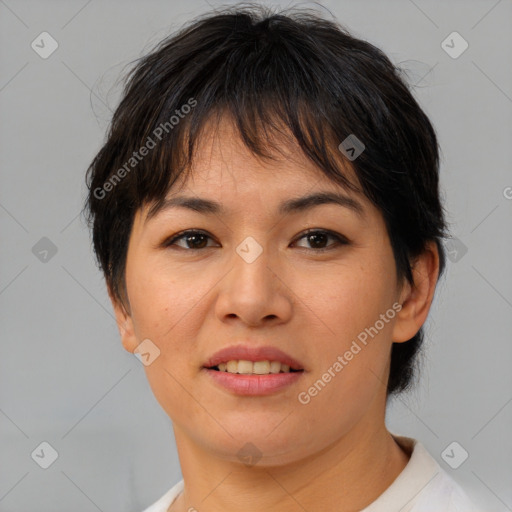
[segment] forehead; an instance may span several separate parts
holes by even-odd
[[[166,211],[184,208],[205,214],[224,215],[239,213],[247,208],[273,211],[280,216],[307,210],[319,204],[337,204],[345,207],[363,219],[370,204],[361,193],[351,190],[330,178],[304,154],[294,139],[285,131],[273,134],[271,138],[262,138],[270,144],[264,150],[271,158],[256,155],[244,144],[237,129],[229,119],[223,118],[218,121],[205,124],[201,134],[189,169],[175,182],[162,201],[147,206],[143,223]],[[340,166],[345,177],[358,188],[358,183],[354,170],[339,156]]]
[[[237,128],[229,117],[224,116],[217,122],[206,122],[201,133],[189,170],[183,178],[177,182],[178,186],[209,189],[217,188],[221,191],[235,185],[239,191],[241,187],[260,186],[270,186],[291,191],[294,187],[299,190],[318,184],[333,191],[347,189],[326,176],[324,172],[307,157],[285,127],[279,132],[273,130],[270,135],[266,128],[259,142],[263,143],[263,150],[270,158],[258,155],[249,149],[243,141]],[[358,188],[358,181],[355,173],[350,164],[340,157],[339,162],[344,176]]]

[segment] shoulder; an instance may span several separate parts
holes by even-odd
[[[480,512],[455,480],[445,471],[441,467],[420,442],[415,439],[393,435],[395,441],[411,456],[408,464],[391,485],[378,499],[362,512],[383,512],[391,510],[400,510],[404,512]]]
[[[184,486],[183,478],[170,489],[157,501],[141,512],[167,512],[168,508],[182,491]]]
[[[463,489],[440,467],[439,471],[431,482],[418,497],[410,512],[432,512],[432,510],[437,510],[445,512],[481,512],[471,501]]]

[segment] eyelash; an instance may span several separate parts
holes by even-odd
[[[335,249],[339,246],[348,245],[349,243],[347,238],[337,233],[327,230],[314,228],[304,232],[294,241],[298,241],[312,234],[319,234],[328,236],[337,240],[333,247],[329,247],[317,249],[311,249],[305,248],[306,250],[310,250],[317,253],[320,253]],[[209,234],[200,230],[189,230],[177,234],[168,239],[163,242],[163,247],[170,248],[177,241],[191,235],[203,235],[211,238]],[[208,247],[197,249],[179,247],[186,251],[195,251],[208,249],[212,247]]]

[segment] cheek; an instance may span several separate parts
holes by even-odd
[[[189,385],[191,375],[196,371],[198,333],[201,327],[200,322],[194,321],[197,316],[201,298],[207,293],[208,288],[202,280],[180,278],[164,269],[149,265],[134,266],[137,272],[127,270],[127,283],[136,337],[140,340],[148,338],[160,349],[159,356],[149,365],[144,367],[146,377],[155,397],[165,411],[174,418],[186,418],[188,422],[201,415],[201,410],[196,406],[194,401],[187,403],[189,397],[183,388],[192,389]]]
[[[329,345],[328,340],[335,340],[334,347],[341,349],[367,327],[372,326],[387,309],[391,307],[393,300],[393,287],[392,276],[387,268],[381,263],[373,261],[351,263],[315,275],[310,273],[307,279],[302,280],[302,289],[298,291],[298,295],[305,298],[304,302],[309,320],[313,317],[317,317],[319,329],[325,334],[325,344]]]
[[[132,265],[127,267],[127,284],[133,318],[136,325],[136,333],[138,337],[154,337],[159,344],[166,344],[176,339],[175,332],[181,332],[188,324],[188,318],[206,292],[207,285],[201,280],[193,276],[188,277],[176,270],[172,271],[167,267],[162,266],[161,262],[148,260],[142,262],[132,261]]]
[[[310,335],[316,340],[316,348],[312,353],[315,363],[315,371],[308,383],[318,382],[318,397],[323,396],[317,402],[326,404],[332,401],[358,408],[358,404],[368,403],[369,398],[379,387],[384,379],[389,357],[394,313],[392,309],[394,282],[383,255],[382,260],[376,259],[345,266],[338,271],[329,273],[329,278],[311,280],[317,284],[301,291],[308,300],[309,309],[321,320]]]
[[[314,360],[314,369],[300,390],[303,394],[299,400],[304,408],[305,420],[315,424],[310,428],[320,428],[319,423],[328,423],[333,436],[349,430],[369,409],[374,399],[382,390],[389,362],[392,324],[391,314],[388,318],[388,323],[382,322],[380,315],[386,313],[391,306],[385,295],[380,294],[373,288],[373,294],[363,290],[363,282],[359,281],[356,286],[339,287],[337,295],[330,295],[322,312],[322,318],[329,328],[320,329],[326,335],[318,336],[313,332],[309,335],[317,340],[316,349],[311,353]]]
[[[198,359],[194,355],[197,350],[196,344],[198,324],[192,321],[194,306],[197,306],[201,291],[190,285],[184,286],[180,280],[170,276],[149,265],[127,267],[126,278],[136,340],[150,339],[159,350],[159,354],[150,365],[144,367],[146,377],[155,397],[164,410],[179,414],[183,407],[183,390],[179,383],[188,382],[193,363]]]

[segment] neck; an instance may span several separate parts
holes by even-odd
[[[345,512],[361,510],[377,499],[391,484],[407,464],[409,457],[398,445],[385,427],[383,412],[380,423],[372,414],[365,416],[347,433],[319,452],[284,465],[264,465],[259,463],[249,467],[237,462],[215,456],[197,444],[175,424],[174,429],[185,486],[183,492],[169,509],[169,512],[207,509],[211,512],[233,512],[242,509],[247,512],[265,511],[270,512],[295,512],[300,509]]]

